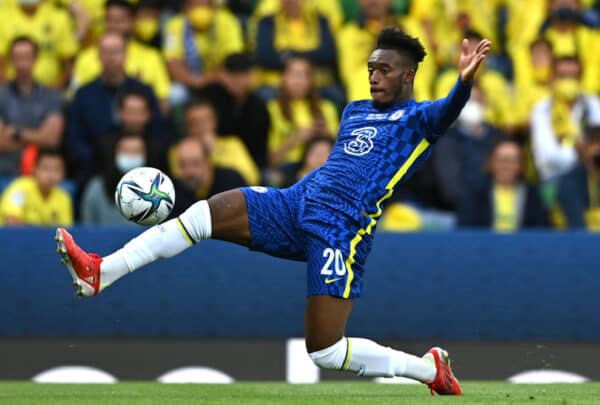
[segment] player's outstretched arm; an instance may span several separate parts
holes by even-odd
[[[466,83],[472,83],[475,74],[491,49],[491,40],[486,39],[481,40],[475,49],[470,53],[467,39],[463,39],[461,52],[459,60],[459,67],[461,80]]]
[[[447,97],[435,101],[426,106],[423,118],[426,127],[430,134],[430,139],[434,139],[442,135],[446,130],[457,118],[470,96],[471,85],[477,71],[489,52],[491,47],[491,43],[488,39],[481,40],[474,50],[470,51],[468,45],[468,40],[464,38],[458,66],[460,73],[459,78]]]

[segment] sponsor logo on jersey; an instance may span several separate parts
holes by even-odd
[[[388,120],[393,121],[399,120],[404,114],[404,110],[397,110],[397,111],[393,113],[389,116]]]
[[[355,156],[361,156],[366,154],[370,152],[374,145],[372,140],[377,134],[377,129],[374,127],[363,127],[352,131],[351,135],[356,138],[344,144],[344,149],[345,153]]]
[[[383,120],[387,118],[388,114],[386,113],[371,113],[366,116],[366,120]]]
[[[266,187],[260,186],[250,186],[252,187],[248,187],[253,191],[259,193],[264,193],[268,192],[268,189]]]

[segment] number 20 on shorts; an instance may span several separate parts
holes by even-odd
[[[342,253],[340,249],[325,248],[322,255],[326,260],[324,265],[321,270],[320,274],[327,276],[333,275],[334,271],[337,276],[344,276],[346,272],[345,262]]]

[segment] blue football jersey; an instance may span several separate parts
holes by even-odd
[[[411,99],[394,105],[385,109],[378,109],[374,107],[371,100],[363,100],[350,103],[343,112],[336,143],[326,163],[311,176],[306,183],[306,198],[320,203],[353,218],[367,231],[374,226],[382,211],[384,201],[391,196],[395,187],[405,181],[420,167],[430,154],[431,145],[441,136],[457,117],[470,96],[470,85],[464,83],[459,79],[447,97],[436,101],[417,102]]]

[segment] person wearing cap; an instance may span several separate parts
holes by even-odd
[[[558,201],[567,221],[567,227],[572,228],[586,228],[591,231],[600,231],[600,126],[588,126],[582,141],[577,144],[577,151],[579,155],[579,163],[558,179]]]
[[[219,80],[201,89],[197,94],[210,100],[216,110],[218,118],[218,134],[225,136],[235,135],[242,140],[259,168],[267,167],[267,142],[270,125],[270,118],[265,102],[251,89],[252,73],[251,75],[252,62],[248,54],[236,53],[230,55],[225,59],[224,68],[220,75]]]
[[[11,44],[15,38],[25,35],[33,39],[39,48],[39,53],[34,70],[34,79],[40,83],[52,87],[63,88],[68,82],[72,66],[72,60],[78,49],[74,24],[69,14],[65,11],[55,6],[52,1],[42,0],[17,0],[17,7],[4,7],[0,9],[0,60],[0,79],[14,78],[15,70],[8,60]]]

